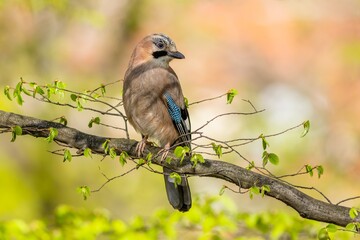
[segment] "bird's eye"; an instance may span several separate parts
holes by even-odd
[[[160,49],[163,49],[165,45],[165,43],[161,40],[156,42],[155,41],[155,45]]]

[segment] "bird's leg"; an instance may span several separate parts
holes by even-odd
[[[162,153],[161,158],[161,163],[165,160],[169,152],[170,147],[170,143],[167,143],[162,150],[161,149],[159,153],[163,152]]]
[[[138,157],[140,157],[142,155],[146,145],[148,137],[146,136],[142,136],[142,140],[137,143],[135,151],[136,151]]]

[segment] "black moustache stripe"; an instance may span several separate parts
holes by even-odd
[[[152,54],[154,58],[157,58],[162,57],[167,55],[167,52],[165,51],[155,51],[157,52],[153,52],[153,54]]]

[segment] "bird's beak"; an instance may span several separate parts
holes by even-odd
[[[182,53],[178,51],[174,52],[169,51],[168,54],[168,56],[178,59],[184,59],[185,57]]]

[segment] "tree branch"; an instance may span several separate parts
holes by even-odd
[[[234,184],[243,189],[248,189],[254,186],[262,187],[266,185],[270,187],[270,191],[265,193],[267,196],[272,197],[281,201],[294,209],[304,218],[345,226],[352,222],[360,222],[360,215],[355,219],[351,219],[349,215],[349,208],[321,201],[309,196],[283,181],[251,171],[230,163],[206,159],[204,163],[198,164],[194,168],[187,158],[181,166],[178,161],[173,160],[170,164],[160,161],[160,158],[153,158],[152,163],[158,165],[169,167],[179,173],[184,173],[195,176],[202,176],[218,178]],[[93,153],[105,154],[102,144],[109,138],[109,147],[113,147],[117,153],[126,152],[131,156],[136,156],[135,148],[137,141],[124,138],[111,138],[101,137],[84,133],[73,128],[67,127],[61,124],[7,112],[0,110],[0,132],[11,132],[12,127],[19,126],[22,128],[22,134],[45,138],[49,136],[49,128],[57,128],[58,134],[54,140],[69,147],[77,149],[81,152],[86,148],[90,148]],[[150,151],[155,157],[160,149],[154,146],[147,145],[144,154],[147,155]],[[169,156],[176,160],[176,157],[170,152]]]

